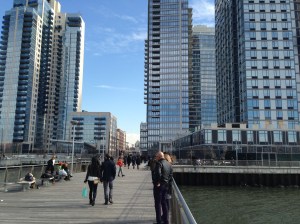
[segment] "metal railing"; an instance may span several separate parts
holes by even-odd
[[[27,173],[32,173],[35,178],[39,179],[44,172],[47,165],[45,164],[41,164],[43,165],[26,165],[12,166],[0,167],[0,185],[4,186],[10,183],[14,183],[18,182],[20,178],[24,177]],[[85,171],[86,165],[89,164],[85,161],[81,161],[83,162],[78,162],[74,163],[74,172],[81,172]]]
[[[300,161],[288,161],[268,160],[237,160],[239,161],[233,160],[215,160],[203,159],[199,160],[183,159],[177,159],[175,165],[184,165],[205,166],[251,166],[272,167],[300,167]]]
[[[182,195],[174,179],[173,179],[172,183],[173,191],[172,189],[171,208],[171,217],[172,223],[179,224],[197,224],[191,212]]]

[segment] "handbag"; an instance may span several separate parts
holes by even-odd
[[[87,198],[88,194],[87,187],[83,187],[82,192],[82,196],[83,198]]]
[[[94,184],[98,184],[99,183],[99,179],[94,179]]]

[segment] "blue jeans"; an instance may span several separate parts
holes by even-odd
[[[105,203],[108,203],[108,200],[112,200],[113,192],[113,181],[103,181],[104,193]]]
[[[168,185],[166,184],[161,184],[159,187],[155,186],[154,186],[153,190],[155,206],[156,216],[156,220],[158,224],[160,224],[162,220],[160,219],[163,219],[164,224],[169,224],[168,205],[166,197],[168,189]],[[161,211],[162,211],[163,215],[161,215]]]

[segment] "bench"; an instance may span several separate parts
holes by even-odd
[[[8,186],[16,184],[13,182],[0,182],[1,189],[2,187],[4,191],[4,192],[8,192]]]
[[[23,189],[23,191],[27,191],[25,190],[30,188],[30,187],[35,185],[36,184],[36,180],[35,179],[31,181],[27,181],[23,178],[21,178],[19,182],[16,183],[20,185],[21,185]]]
[[[41,182],[41,185],[44,185],[45,182],[45,187],[46,185],[47,187],[50,182],[54,183],[55,181],[54,177],[50,177],[46,178],[40,178]]]

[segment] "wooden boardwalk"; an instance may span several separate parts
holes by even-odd
[[[134,224],[149,224],[155,222],[155,213],[151,179],[151,175],[150,171],[143,169],[138,170],[127,167],[123,169],[125,177],[116,177],[114,183],[113,204],[104,205],[104,201],[103,188],[102,184],[98,184],[98,192],[95,207],[89,205],[88,199],[82,198],[81,193],[82,189],[85,185],[83,181],[85,177],[85,173],[76,173],[71,181],[63,181],[43,187],[39,189],[30,189],[24,192],[20,190],[17,191],[12,189],[7,192],[0,191],[0,223],[10,224],[13,223],[47,223],[51,224],[70,223],[105,223],[109,224],[113,223]]]

